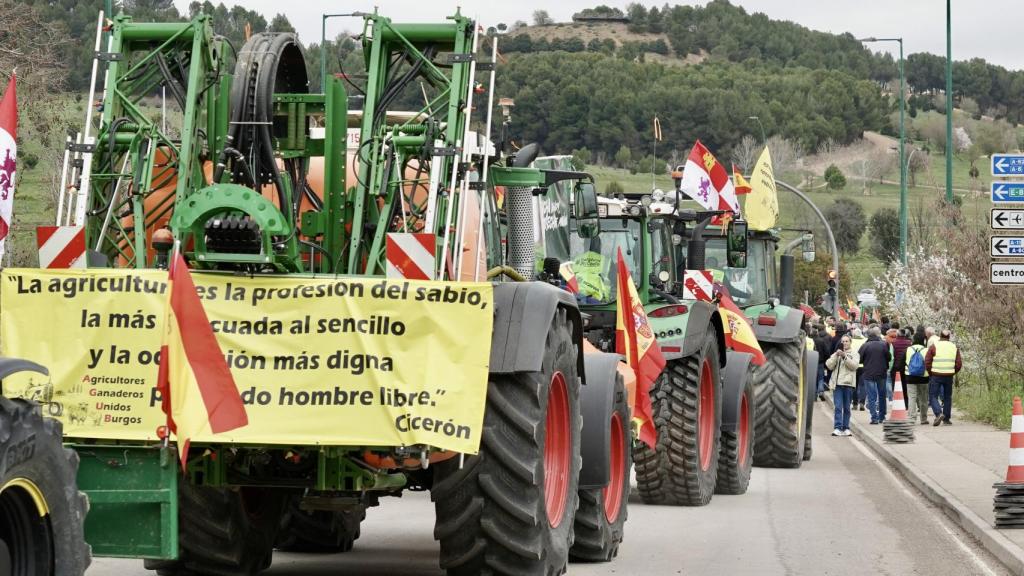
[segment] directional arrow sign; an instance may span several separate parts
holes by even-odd
[[[991,199],[993,203],[1015,203],[1024,202],[1024,182],[999,182],[995,181],[991,183]]]
[[[1024,264],[1014,264],[990,263],[990,280],[992,284],[1005,284],[1024,285]]]
[[[999,257],[1008,256],[1024,256],[1024,237],[994,236],[990,238],[991,242],[991,255]]]
[[[991,212],[991,228],[996,229],[1005,229],[1024,230],[1024,210],[1014,209],[993,209]]]
[[[1005,176],[1024,175],[1024,154],[993,154],[991,157],[991,170],[993,176]]]

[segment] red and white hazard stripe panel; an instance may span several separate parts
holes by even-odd
[[[713,297],[713,287],[712,272],[708,270],[687,270],[684,272],[683,287],[683,298],[691,300],[711,301]]]
[[[41,268],[50,269],[85,268],[86,264],[85,226],[37,226],[37,243]]]
[[[423,280],[434,280],[435,248],[436,244],[435,235],[431,233],[389,233],[386,238],[386,277],[396,279]]]

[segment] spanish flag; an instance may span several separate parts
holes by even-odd
[[[157,386],[162,398],[162,408],[167,416],[168,427],[178,438],[181,463],[183,470],[186,465],[190,440],[198,435],[223,433],[248,425],[247,413],[231,373],[210,325],[184,259],[176,250],[169,267],[168,303],[166,307],[165,328]]]
[[[733,163],[732,168],[732,173],[735,191],[737,195],[749,194],[751,191],[751,185]]]
[[[655,116],[653,121],[654,137],[655,141],[662,141],[663,137],[662,136],[662,131],[660,122],[657,116]]]
[[[637,424],[639,439],[653,449],[657,440],[657,433],[653,420],[653,413],[650,390],[666,364],[652,330],[628,268],[625,262],[620,247],[617,257],[617,295],[616,352],[624,356],[637,377],[637,394],[633,419]]]
[[[719,312],[722,318],[726,347],[738,352],[747,352],[753,355],[752,363],[759,366],[765,364],[766,358],[760,346],[749,320],[732,300],[724,286],[719,292]]]

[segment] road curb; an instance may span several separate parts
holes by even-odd
[[[916,466],[898,457],[888,446],[864,429],[864,425],[851,421],[851,428],[855,433],[855,438],[861,441],[890,466],[901,473],[905,477],[934,504],[959,526],[974,537],[984,548],[992,554],[1014,574],[1024,576],[1024,549],[1010,540],[994,527]],[[834,407],[830,397],[827,404]]]

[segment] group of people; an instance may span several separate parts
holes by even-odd
[[[852,410],[869,410],[872,426],[886,421],[889,403],[893,396],[893,385],[898,374],[903,385],[910,420],[929,425],[928,412],[933,412],[933,426],[952,425],[952,398],[954,378],[963,365],[960,351],[951,340],[951,331],[918,325],[915,329],[900,326],[899,322],[889,322],[888,317],[881,317],[880,321],[867,324],[847,323],[828,318],[824,322],[808,326],[808,347],[813,346],[818,353],[817,395],[824,401],[826,392],[831,390],[835,407],[833,436],[851,436],[850,419]]]

